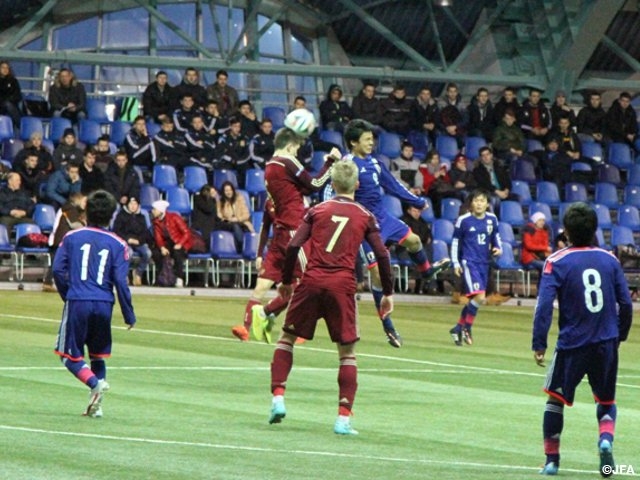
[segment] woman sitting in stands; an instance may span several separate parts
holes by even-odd
[[[244,232],[254,232],[250,217],[250,213],[243,195],[238,194],[232,183],[227,181],[222,184],[222,194],[218,203],[218,217],[222,220],[216,229],[230,231],[233,235],[238,252],[242,251]]]

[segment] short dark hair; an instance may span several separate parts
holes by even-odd
[[[167,76],[167,72],[162,70],[161,70],[157,72],[155,76],[157,79],[160,75],[164,75]]]
[[[352,150],[351,142],[358,142],[360,138],[364,133],[373,132],[374,128],[372,124],[364,120],[360,119],[355,119],[348,122],[344,130],[344,139],[347,149]]]
[[[620,99],[624,98],[631,99],[631,96],[629,92],[623,91],[624,92],[620,93],[619,98]]]
[[[251,108],[251,102],[248,100],[241,100],[238,104],[238,109],[239,109],[244,106],[247,105]]]
[[[583,202],[577,202],[570,205],[563,218],[563,224],[566,232],[572,245],[578,247],[583,247],[591,245],[597,229],[598,222],[596,213],[591,206]]]
[[[217,78],[222,75],[227,77],[229,76],[227,71],[223,69],[221,69],[216,72],[216,78]]]
[[[486,146],[484,146],[480,148],[478,153],[479,153],[481,156],[484,151],[490,151],[488,152],[493,153],[490,147]]]
[[[298,100],[301,100],[306,103],[306,98],[303,96],[300,95],[295,97],[294,102]]]
[[[86,210],[88,225],[93,226],[104,227],[108,226],[115,211],[118,204],[112,194],[104,190],[98,190],[88,195]]]
[[[484,197],[489,201],[491,197],[490,193],[485,189],[479,188],[474,190],[473,190],[471,194],[470,195],[470,200],[472,201],[476,198],[483,196]]]

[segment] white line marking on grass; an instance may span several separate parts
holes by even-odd
[[[427,464],[466,467],[477,467],[491,469],[530,471],[538,471],[540,467],[534,467],[518,465],[490,464],[474,462],[465,462],[454,460],[435,460],[415,458],[389,457],[343,453],[337,452],[256,447],[241,445],[219,444],[158,439],[109,435],[63,431],[48,430],[8,425],[0,425],[1,430],[60,436],[86,438],[111,441],[149,444],[182,446],[223,450],[229,450],[268,453],[275,453],[289,455],[293,454],[310,456],[325,457],[348,458],[360,460],[371,460],[376,462],[387,461],[402,463]],[[571,469],[563,469],[561,471],[593,475],[595,470]]]

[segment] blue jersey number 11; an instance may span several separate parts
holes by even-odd
[[[89,257],[91,248],[91,244],[86,243],[80,248],[83,252],[81,263],[81,280],[86,281],[88,277],[88,269]],[[105,269],[109,253],[109,249],[103,249],[98,252],[100,259],[96,281],[97,285],[102,285],[104,274]]]

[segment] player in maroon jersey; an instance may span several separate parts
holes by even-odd
[[[270,328],[261,329],[263,323],[271,328],[276,315],[286,308],[287,303],[278,295],[263,308],[261,301],[273,284],[281,282],[281,275],[287,246],[302,221],[306,208],[304,201],[304,196],[322,189],[329,180],[329,170],[335,161],[340,159],[341,155],[338,149],[333,149],[327,157],[324,165],[316,177],[312,177],[304,167],[296,158],[296,153],[304,140],[293,131],[283,127],[276,135],[274,141],[275,150],[273,158],[265,165],[265,181],[268,195],[273,204],[273,236],[264,262],[262,262],[256,286],[245,308],[244,325],[239,325],[232,328],[232,334],[244,341],[248,340],[250,327],[255,324],[252,330],[257,339],[271,343]],[[306,253],[301,249],[295,277],[299,278],[306,265]]]
[[[296,339],[300,337],[309,340],[313,338],[318,319],[324,318],[331,338],[337,345],[340,363],[338,375],[339,393],[339,409],[333,432],[348,435],[358,434],[350,425],[350,415],[357,388],[357,367],[355,353],[355,345],[359,338],[355,299],[356,283],[354,272],[360,246],[365,238],[372,248],[378,262],[384,295],[381,301],[381,313],[384,319],[393,309],[393,281],[389,259],[389,254],[382,241],[379,228],[374,215],[353,199],[358,182],[358,168],[352,160],[346,160],[334,164],[331,179],[337,196],[310,209],[288,247],[279,292],[285,300],[291,298],[296,257],[304,244],[310,245],[310,258],[302,279],[295,289],[274,354],[271,366],[271,387],[273,398],[269,423],[279,423],[285,416],[284,396],[288,375],[293,365],[293,350]]]

